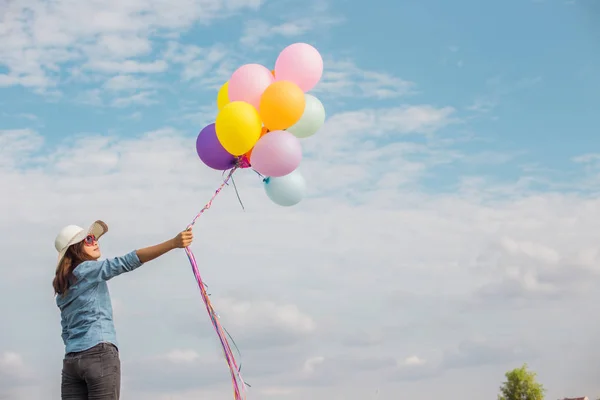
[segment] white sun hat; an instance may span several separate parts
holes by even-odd
[[[75,225],[70,225],[63,228],[56,237],[55,242],[55,247],[59,254],[58,255],[57,266],[59,265],[68,248],[72,245],[82,241],[90,234],[94,235],[97,240],[108,231],[108,225],[102,221],[98,220],[92,224],[88,230],[87,230]]]

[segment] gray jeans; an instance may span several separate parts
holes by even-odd
[[[63,361],[61,395],[61,400],[118,400],[120,396],[121,369],[118,349],[111,343],[101,343],[85,351],[66,354]]]

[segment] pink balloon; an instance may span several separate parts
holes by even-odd
[[[263,66],[258,64],[246,64],[237,69],[232,75],[229,81],[228,88],[228,93],[230,101],[243,101],[252,105],[258,110],[261,96],[267,87],[274,82],[274,78],[270,70]]]
[[[261,174],[272,177],[280,177],[288,174],[294,171],[299,165],[302,159],[302,148],[299,139],[292,134],[286,131],[272,131],[261,137],[254,147],[251,156],[250,162],[252,167]]]
[[[305,92],[309,91],[318,83],[322,76],[323,72],[323,61],[319,52],[311,45],[304,43],[295,43],[285,48],[278,57],[275,64],[275,74],[276,80],[284,80],[293,82],[301,88]]]

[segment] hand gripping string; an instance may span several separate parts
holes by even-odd
[[[219,317],[215,311],[210,301],[209,295],[206,290],[206,286],[201,277],[195,257],[190,247],[185,247],[186,256],[187,255],[200,290],[201,296],[214,328],[217,333],[223,349],[224,355],[230,371],[232,381],[234,400],[246,400],[246,394],[245,385],[247,385],[242,378],[240,368],[237,363],[226,336],[231,338],[227,332],[221,325],[219,321]],[[234,173],[237,169],[247,167],[242,163],[238,163],[235,167],[231,169],[221,185],[217,189],[208,203],[204,206],[187,227],[186,230],[191,229],[202,214],[211,207],[213,201],[216,197],[232,178]],[[232,339],[234,346],[237,347]]]

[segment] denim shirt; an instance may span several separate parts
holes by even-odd
[[[70,287],[65,296],[56,295],[56,303],[61,311],[62,339],[65,345],[65,353],[76,352],[86,350],[100,343],[107,342],[118,346],[113,320],[113,311],[107,281],[125,272],[131,271],[143,265],[134,250],[124,256],[98,261],[84,261],[74,269],[75,283]]]

